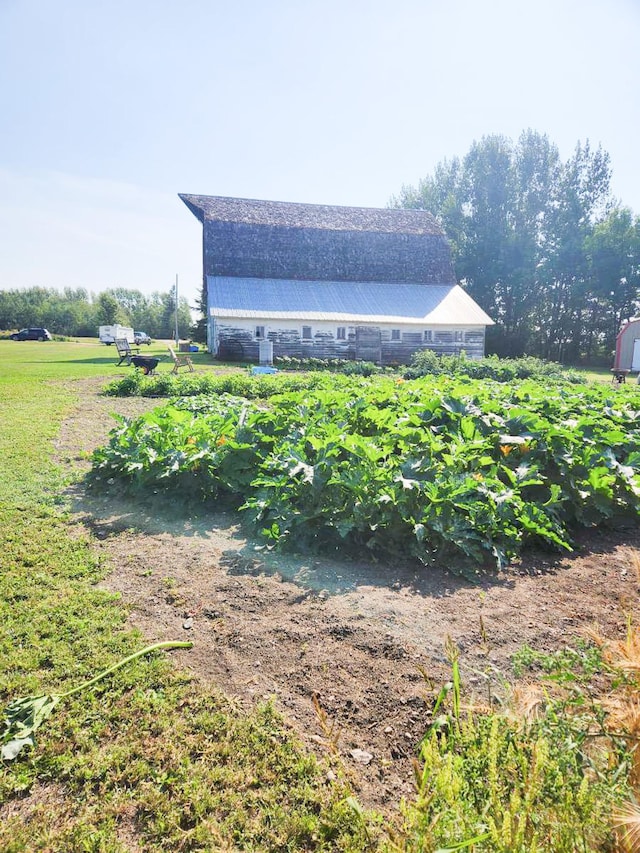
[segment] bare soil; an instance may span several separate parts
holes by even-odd
[[[71,490],[75,522],[92,532],[100,556],[111,569],[103,586],[122,595],[131,622],[151,640],[192,638],[195,647],[179,659],[200,681],[212,685],[245,706],[270,698],[309,747],[319,752],[338,751],[364,803],[384,809],[412,791],[412,765],[418,743],[428,723],[433,697],[451,674],[444,646],[450,637],[460,651],[461,670],[467,691],[485,701],[504,694],[506,682],[513,680],[510,656],[524,644],[545,652],[564,647],[597,626],[607,637],[621,637],[638,591],[637,559],[640,537],[637,528],[585,535],[572,556],[532,553],[504,571],[480,576],[476,584],[465,581],[445,566],[432,570],[400,561],[386,564],[354,559],[278,556],[255,549],[257,544],[246,539],[234,514],[191,507],[180,494],[169,500],[153,496],[146,503],[122,499],[113,485],[108,494],[87,494],[81,484]],[[56,447],[60,462],[86,469],[88,451],[104,442],[113,423],[112,411],[131,417],[160,403],[156,400],[106,398],[100,395],[101,382],[74,382],[80,396],[79,408],[64,424]]]

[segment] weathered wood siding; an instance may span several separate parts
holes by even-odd
[[[274,359],[280,356],[330,358],[373,361],[385,365],[409,363],[413,354],[418,351],[428,349],[442,355],[460,354],[463,350],[467,357],[475,359],[484,357],[485,331],[483,326],[458,326],[442,329],[436,327],[408,326],[402,328],[382,325],[370,326],[339,326],[333,323],[324,322],[311,324],[311,337],[303,338],[301,325],[278,326],[271,320],[231,320],[216,319],[212,327],[213,349],[220,359],[258,362],[260,338],[256,336],[257,327],[263,327],[265,339],[272,341]],[[338,337],[338,329],[344,329],[344,339]],[[429,333],[430,340],[425,340],[425,332]]]
[[[447,284],[456,283],[448,244],[444,235],[430,234],[382,233],[273,226],[205,220],[203,230],[203,250],[205,275],[253,278],[273,278],[336,281],[354,281]]]

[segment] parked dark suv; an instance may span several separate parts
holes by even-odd
[[[10,335],[10,339],[21,341],[27,340],[48,341],[52,340],[51,336],[48,330],[44,328],[26,328],[28,329],[23,329],[16,333]]]

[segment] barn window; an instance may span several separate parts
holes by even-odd
[[[464,332],[462,331],[455,331],[454,334],[454,338],[455,342],[463,342],[464,338]]]
[[[400,329],[392,329],[391,332],[391,340],[395,341],[399,341],[401,338],[401,334]]]
[[[302,326],[302,338],[307,340],[312,338],[312,327],[310,326]]]
[[[346,340],[346,327],[337,327],[336,338],[339,340]]]
[[[262,325],[257,325],[255,328],[255,335],[256,339],[264,339],[265,335],[265,327]]]
[[[433,338],[433,335],[432,330],[425,330],[424,333],[424,341],[427,342],[432,342]]]

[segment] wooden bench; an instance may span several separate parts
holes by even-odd
[[[191,358],[185,354],[177,354],[173,348],[169,346],[168,349],[174,364],[172,373],[178,373],[179,367],[187,367],[189,371],[194,372],[194,367]]]
[[[122,364],[124,360],[127,365],[131,365],[131,356],[139,354],[141,348],[136,346],[132,347],[128,340],[124,339],[116,339],[115,342],[119,358],[118,365]]]

